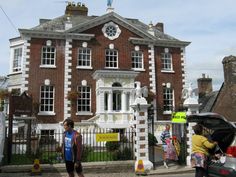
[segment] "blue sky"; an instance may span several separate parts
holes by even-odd
[[[196,87],[196,80],[204,73],[213,79],[213,89],[218,91],[223,81],[223,68],[222,61],[225,56],[236,55],[236,0],[148,0],[144,1],[140,0],[113,0],[113,5],[115,12],[124,17],[131,18],[136,18],[148,25],[151,21],[154,25],[159,22],[164,22],[164,32],[178,39],[191,42],[191,43],[186,49],[186,57],[187,81],[192,82],[194,87]],[[11,20],[15,27],[14,28],[0,8],[0,21],[1,25],[0,34],[0,75],[7,75],[9,71],[9,39],[19,35],[16,29],[21,28],[30,28],[38,25],[40,18],[54,18],[63,15],[65,10],[66,1],[60,0],[0,0],[0,5]],[[89,15],[103,15],[106,11],[107,0],[79,0],[89,8]]]

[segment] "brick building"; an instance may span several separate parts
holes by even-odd
[[[210,78],[205,78],[205,74],[203,78],[199,78],[198,81],[199,97],[199,101],[201,105],[200,108],[200,112],[215,112],[224,116],[227,120],[235,123],[236,121],[235,114],[236,116],[236,56],[234,56],[230,55],[223,58],[222,63],[223,63],[224,75],[224,81],[219,91],[212,91],[212,79]]]
[[[179,109],[181,105],[181,94],[185,81],[185,47],[189,45],[189,42],[179,40],[171,36],[164,33],[164,27],[163,23],[151,24],[147,25],[136,19],[125,18],[114,12],[113,8],[108,6],[107,11],[104,15],[98,16],[88,16],[88,8],[83,4],[70,4],[66,6],[65,14],[59,17],[52,19],[40,19],[40,24],[30,29],[19,29],[21,35],[16,38],[10,39],[10,45],[11,55],[10,60],[11,64],[9,76],[9,90],[18,89],[22,92],[25,91],[32,95],[35,107],[39,106],[36,115],[39,129],[49,129],[56,130],[61,122],[70,116],[75,122],[83,122],[87,120],[97,123],[100,127],[119,128],[128,128],[132,123],[133,117],[132,110],[129,105],[133,103],[135,83],[140,81],[141,87],[147,86],[149,92],[155,93],[151,101],[154,106],[154,120],[170,120],[171,113]]]

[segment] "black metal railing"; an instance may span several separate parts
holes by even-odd
[[[82,142],[83,147],[82,160],[84,162],[106,161],[127,160],[134,160],[134,132],[122,130],[116,131],[108,129],[92,129],[90,130],[81,130],[79,131],[83,137]],[[63,133],[43,134],[32,134],[30,140],[24,132],[20,132],[22,133],[13,134],[12,143],[11,159],[9,163],[8,163],[7,158],[7,154],[8,149],[5,148],[4,158],[3,162],[4,164],[32,164],[35,158],[39,159],[41,164],[49,163],[51,164],[63,162],[62,155],[62,151],[61,147],[63,140]],[[96,134],[101,133],[111,133],[113,132],[119,133],[119,141],[100,142],[96,141]]]

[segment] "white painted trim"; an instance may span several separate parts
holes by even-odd
[[[71,91],[71,89],[69,85],[71,85],[71,76],[72,75],[68,74],[72,72],[72,69],[69,67],[73,65],[71,64],[72,58],[69,54],[72,54],[72,47],[71,42],[72,44],[72,39],[68,39],[70,38],[66,39],[65,50],[65,69],[64,78],[65,76],[64,83],[64,120],[70,117],[71,117],[70,108],[70,102],[67,98],[68,91]]]
[[[39,112],[38,115],[43,116],[53,116],[57,114],[54,112]]]

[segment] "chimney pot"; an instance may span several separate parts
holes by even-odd
[[[80,15],[87,16],[88,14],[88,8],[84,5],[86,4],[82,4],[82,6],[80,2],[78,2],[76,6],[75,3],[68,3],[68,5],[66,7],[65,14],[68,15],[73,15],[71,16],[76,15]]]

